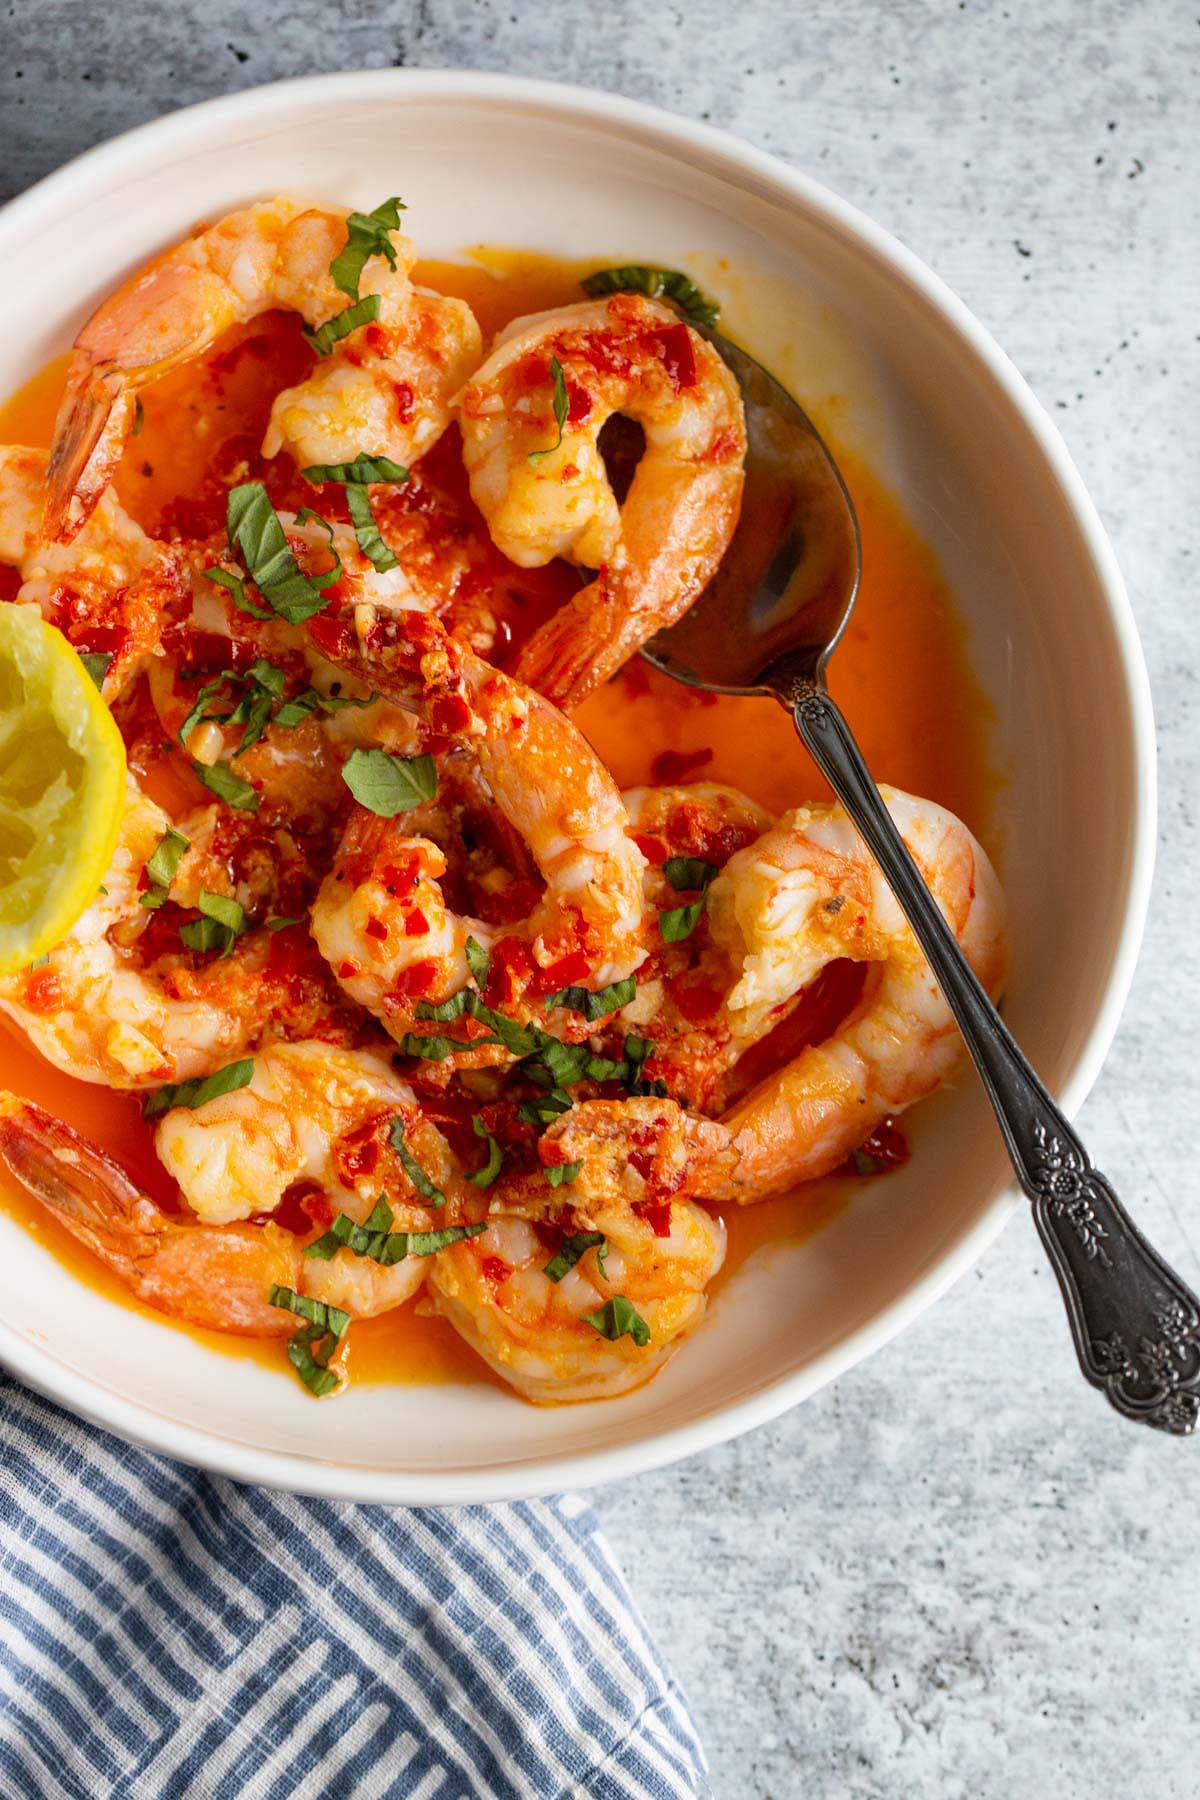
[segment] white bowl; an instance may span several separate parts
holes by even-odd
[[[115,281],[196,221],[276,190],[369,206],[399,191],[423,253],[453,255],[479,241],[712,270],[750,344],[812,403],[840,394],[839,439],[864,449],[937,553],[969,631],[970,654],[996,711],[993,745],[1008,773],[1002,870],[1011,904],[1013,964],[1007,1017],[1068,1112],[1080,1105],[1107,1051],[1132,971],[1147,901],[1154,836],[1154,736],[1144,663],[1113,552],[1059,436],[1013,367],[964,306],[902,246],[822,187],[732,137],[605,94],[498,76],[385,71],[288,82],[178,112],[81,157],[0,213],[0,266],[21,272],[0,291],[0,392],[8,392],[63,346]],[[0,1218],[0,1359],[34,1387],[122,1435],[244,1480],[369,1501],[471,1502],[537,1494],[641,1471],[716,1443],[774,1417],[883,1344],[971,1267],[1014,1207],[1005,1157],[976,1082],[967,1079],[912,1115],[917,1152],[907,1170],[866,1192],[808,1244],[771,1248],[721,1290],[700,1332],[651,1386],[615,1402],[538,1411],[490,1386],[364,1388],[318,1407],[287,1375],[210,1353],[172,1329],[123,1311],[83,1286],[7,1218]],[[1064,1333],[1063,1382],[1074,1381]]]

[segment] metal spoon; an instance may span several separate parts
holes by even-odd
[[[951,1007],[996,1113],[1020,1186],[1032,1203],[1035,1223],[1061,1287],[1082,1372],[1123,1415],[1180,1436],[1193,1433],[1200,1410],[1200,1301],[1148,1244],[1021,1052],[969,966],[888,813],[845,719],[826,689],[825,671],[854,607],[861,566],[861,547],[852,502],[830,453],[797,401],[749,355],[716,331],[704,330],[741,383],[748,431],[745,496],[738,530],[710,586],[686,615],[643,647],[649,662],[688,685],[722,693],[772,696],[791,712],[797,732],[877,859]]]

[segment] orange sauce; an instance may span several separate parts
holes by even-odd
[[[945,804],[987,840],[992,788],[984,743],[991,710],[968,662],[962,628],[934,557],[869,468],[833,445],[855,501],[863,539],[863,579],[855,616],[834,661],[832,685],[877,777]],[[636,662],[586,702],[575,717],[623,787],[654,780],[709,779],[735,784],[774,812],[829,792],[800,746],[788,717],[774,702],[699,695]],[[216,389],[209,364],[177,371],[143,395],[144,427],[127,452],[118,483],[123,502],[150,530],[164,509],[210,469],[215,435],[252,444],[261,432],[273,392],[303,375],[305,353],[294,322],[273,315],[270,326],[256,325],[253,353],[231,358]],[[135,1098],[73,1080],[47,1065],[15,1032],[4,1030],[0,1043],[4,1083],[60,1115],[117,1158],[162,1202],[174,1201]],[[577,300],[580,266],[531,253],[480,249],[471,264],[424,262],[415,271],[418,282],[469,301],[487,338],[512,317]],[[374,1320],[355,1322],[348,1361],[355,1382],[491,1381],[489,1372],[445,1322],[408,1307]],[[745,1208],[722,1208],[730,1236],[723,1280],[765,1243],[810,1237],[849,1203],[856,1183],[832,1177],[788,1197]],[[32,1200],[0,1191],[0,1206],[93,1289],[158,1320]],[[38,372],[0,410],[0,441],[48,446],[65,375],[65,355]],[[281,1366],[280,1345],[169,1324],[215,1349]],[[666,751],[689,758],[686,775],[671,774],[658,761]],[[245,343],[244,331],[226,340],[225,348]]]

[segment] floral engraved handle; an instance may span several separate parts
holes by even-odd
[[[771,677],[777,693],[791,706],[796,729],[875,856],[932,967],[988,1092],[1022,1188],[1031,1201],[1037,1228],[1059,1281],[1083,1374],[1125,1416],[1177,1435],[1190,1435],[1200,1413],[1200,1302],[1143,1237],[1024,1057],[960,950],[882,801],[846,722],[818,679],[782,665]]]

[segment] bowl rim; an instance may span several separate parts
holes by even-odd
[[[744,188],[748,178],[777,203],[799,209],[863,251],[955,336],[1061,491],[1096,573],[1117,648],[1125,690],[1134,767],[1133,831],[1123,918],[1106,985],[1096,999],[1092,1025],[1057,1099],[1071,1117],[1089,1093],[1113,1039],[1133,975],[1148,908],[1156,839],[1155,732],[1147,668],[1127,592],[1104,527],[1058,429],[1007,355],[953,291],[901,242],[823,184],[728,132],[604,90],[500,73],[395,69],[334,72],[283,80],[190,105],[126,131],[82,153],[0,208],[0,255],[46,208],[86,181],[104,180],[110,188],[157,150],[185,147],[189,137],[227,122],[270,121],[315,101],[336,104],[354,100],[425,100],[491,106],[619,131],[678,159],[702,152],[707,164]],[[31,1387],[92,1422],[151,1450],[232,1478],[329,1498],[400,1504],[454,1504],[527,1498],[648,1472],[773,1420],[888,1342],[975,1263],[1016,1210],[1022,1196],[1011,1186],[1001,1191],[950,1244],[937,1262],[865,1324],[849,1332],[800,1370],[780,1376],[735,1403],[718,1405],[687,1422],[619,1444],[471,1470],[406,1472],[314,1459],[246,1444],[170,1418],[79,1373],[0,1320],[0,1363]]]

